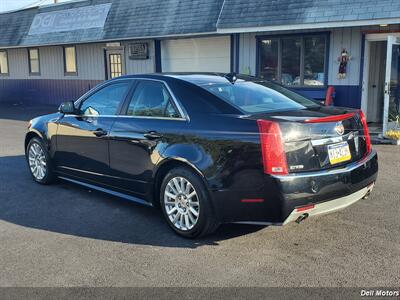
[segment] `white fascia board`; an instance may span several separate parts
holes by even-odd
[[[283,31],[288,30],[295,30],[314,29],[335,28],[346,27],[365,26],[378,25],[385,24],[383,25],[396,24],[400,24],[400,18],[391,18],[387,19],[379,19],[369,20],[349,21],[330,22],[320,23],[307,23],[303,24],[283,25],[271,26],[253,27],[231,28],[217,28],[217,33],[221,34],[238,33],[261,32]]]
[[[194,38],[198,38],[214,36],[222,36],[228,34],[220,34],[216,32],[203,32],[201,33],[195,33],[175,34],[155,36],[132,37],[122,38],[106,39],[92,40],[76,42],[67,42],[51,43],[35,44],[31,44],[11,46],[0,46],[0,49],[17,49],[21,48],[42,47],[60,46],[67,45],[71,45],[94,44],[100,44],[109,42],[130,41],[146,40],[150,40],[161,39],[159,40],[168,39],[179,39]]]

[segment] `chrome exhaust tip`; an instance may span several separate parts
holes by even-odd
[[[307,219],[309,216],[309,214],[307,213],[305,213],[301,215],[296,219],[295,223],[296,222],[298,224],[299,224],[303,221]]]
[[[366,200],[367,199],[368,199],[371,193],[371,191],[368,191],[367,193],[362,199]]]

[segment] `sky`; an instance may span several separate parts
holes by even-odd
[[[39,5],[48,4],[54,3],[54,0],[0,0],[0,12],[3,12],[18,9],[29,7],[31,5],[35,6]],[[71,0],[59,0],[59,2],[64,2],[69,1]]]

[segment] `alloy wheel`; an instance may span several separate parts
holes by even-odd
[[[29,166],[32,173],[36,180],[42,180],[45,178],[47,171],[47,166],[45,153],[43,149],[42,150],[42,146],[37,143],[34,143],[30,146],[28,154]]]
[[[186,179],[182,177],[173,177],[167,184],[164,193],[164,203],[166,214],[173,225],[178,229],[184,231],[190,231],[197,223],[199,218],[200,206],[198,195],[193,185]]]

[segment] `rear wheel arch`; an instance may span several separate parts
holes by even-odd
[[[161,164],[157,169],[154,176],[153,201],[153,205],[160,205],[159,197],[161,185],[163,180],[170,170],[176,168],[181,167],[185,168],[189,170],[200,177],[208,191],[208,185],[206,180],[203,174],[196,167],[189,163],[178,159],[169,159],[169,160]]]

